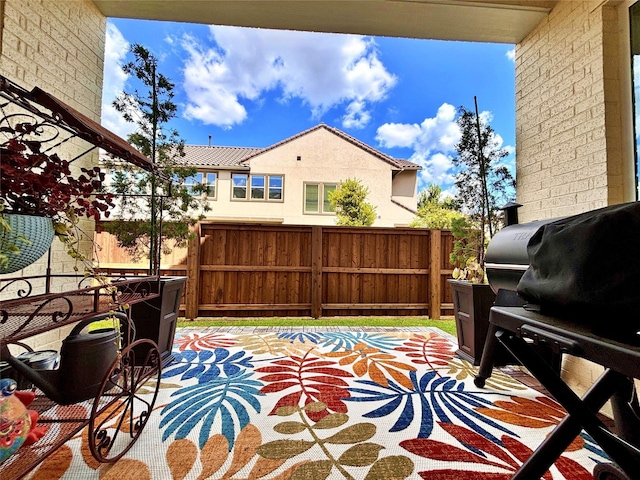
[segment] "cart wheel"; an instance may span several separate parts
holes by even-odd
[[[106,463],[114,463],[124,455],[133,445],[144,428],[153,409],[160,385],[161,363],[158,347],[152,340],[142,339],[134,342],[122,350],[118,358],[114,361],[101,386],[99,394],[95,398],[89,420],[88,433],[89,446],[92,454],[96,460]],[[140,345],[139,350],[147,351],[145,358],[136,358],[135,348]]]
[[[626,474],[617,464],[613,463],[608,463],[600,463],[596,465],[593,475],[595,480],[631,480],[631,477]]]
[[[484,377],[476,376],[474,379],[474,383],[476,387],[480,388],[484,388],[486,380]]]

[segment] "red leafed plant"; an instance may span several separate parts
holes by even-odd
[[[60,158],[56,153],[48,154],[41,152],[41,143],[37,141],[28,141],[14,136],[0,147],[0,191],[5,203],[5,210],[15,213],[44,216],[56,219],[63,215],[68,218],[85,217],[99,219],[102,215],[109,217],[109,208],[114,206],[112,194],[101,192],[105,175],[98,166],[91,169],[82,168],[79,176],[75,177],[71,173],[69,162]],[[32,126],[28,124],[19,124],[16,128],[16,133],[23,131],[29,134]]]
[[[0,144],[0,237],[12,230],[3,214],[8,213],[38,216],[51,218],[55,233],[65,246],[69,256],[84,265],[85,274],[96,276],[96,264],[80,249],[80,240],[84,235],[78,225],[80,217],[93,218],[98,221],[101,216],[108,217],[110,208],[114,207],[113,194],[102,192],[105,175],[98,167],[79,169],[79,175],[73,176],[70,166],[70,162],[61,158],[56,154],[43,149],[45,144],[57,136],[40,141],[39,137],[43,136],[43,126],[32,122],[1,125],[0,132],[8,139]],[[18,255],[22,244],[30,243],[28,239],[21,237],[18,245],[6,241],[0,242],[0,266],[6,263],[8,253]]]

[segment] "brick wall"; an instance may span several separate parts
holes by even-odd
[[[2,2],[0,31],[0,73],[28,90],[37,86],[61,99],[96,121],[100,120],[106,20],[89,0],[60,1],[40,0],[7,0]],[[60,242],[55,241],[52,254],[54,273],[74,273],[74,261],[62,250]],[[59,151],[60,156],[73,158],[88,148],[85,142],[68,142]],[[25,275],[38,275],[43,273],[47,263],[45,258],[21,272]],[[93,152],[74,162],[74,168],[97,164],[97,152]],[[66,290],[77,285],[75,281],[54,284],[54,291]],[[92,237],[93,221],[84,221],[81,226]]]
[[[523,221],[569,215],[615,203],[625,201],[624,182],[624,159],[621,153],[621,116],[618,59],[618,32],[617,13],[614,7],[601,6],[599,1],[560,2],[544,22],[516,47],[516,132],[517,154],[517,201],[523,205],[520,214]]]
[[[106,20],[90,0],[2,0],[0,6],[0,73],[28,90],[37,86],[54,95],[96,121],[100,120]],[[55,240],[52,255],[52,267],[55,273],[73,273],[74,262],[60,247],[61,243]],[[36,349],[55,348],[68,329],[61,329],[42,335],[31,342]],[[72,158],[88,148],[85,142],[69,143],[58,152],[64,157]],[[46,266],[46,257],[22,271],[12,275],[42,275]],[[97,164],[97,151],[75,162],[76,166]],[[77,281],[66,281],[53,286],[53,291],[62,291],[75,288]],[[93,237],[93,221],[84,221],[81,227]]]
[[[32,0],[5,0],[4,11],[0,72],[25,88],[30,88],[37,85],[73,106],[90,117],[99,121],[103,70],[106,20],[89,0],[66,1]]]

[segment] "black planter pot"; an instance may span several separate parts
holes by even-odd
[[[459,280],[449,279],[448,282],[452,290],[458,342],[458,350],[455,354],[474,365],[479,365],[488,331],[490,310],[496,300],[496,295],[488,284],[473,283]],[[496,364],[502,364],[513,363],[513,359],[503,347],[499,346],[495,361]]]
[[[158,346],[161,356],[161,361],[163,368],[173,361],[172,349],[178,317],[178,313],[183,291],[188,277],[161,277],[159,296],[148,301],[131,305],[131,319],[136,331],[136,339],[146,338],[154,341]],[[142,362],[146,356],[149,346],[141,345],[139,349],[135,349],[136,358]]]

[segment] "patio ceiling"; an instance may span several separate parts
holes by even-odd
[[[315,0],[183,0],[179,1],[157,0],[93,0],[98,9],[107,17],[129,18],[280,29],[431,39],[511,43],[518,43],[542,21],[559,0]]]

